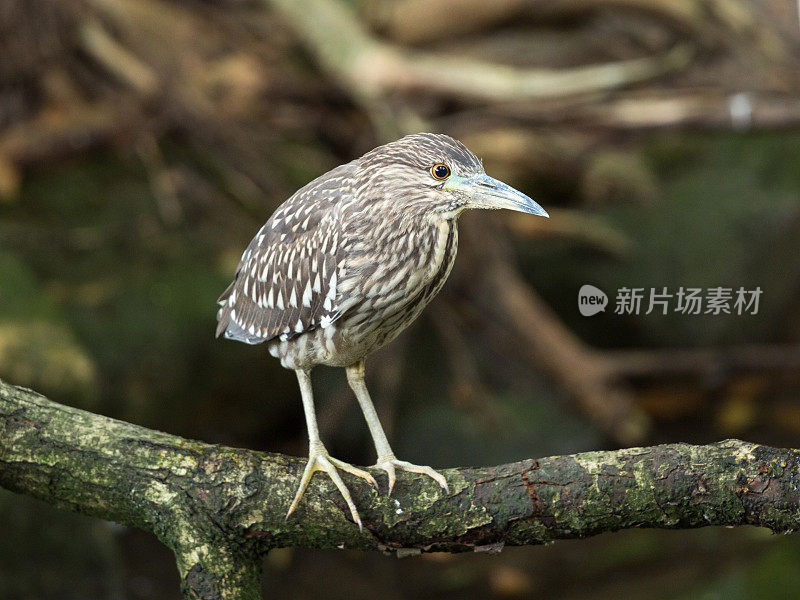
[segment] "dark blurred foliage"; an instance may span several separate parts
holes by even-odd
[[[169,0],[5,0],[0,12],[0,377],[89,410],[206,441],[298,454],[307,450],[297,382],[260,348],[213,339],[215,300],[228,283],[245,244],[275,207],[306,181],[386,140],[421,128],[457,135],[483,158],[488,172],[524,190],[552,212],[548,222],[518,215],[468,214],[462,218],[463,238],[455,272],[441,295],[400,339],[371,358],[368,378],[384,423],[401,458],[436,466],[492,464],[535,456],[667,441],[708,442],[731,436],[798,447],[800,360],[800,88],[797,8],[789,1],[580,2],[382,0],[378,2],[292,2]],[[406,560],[349,552],[278,549],[265,559],[265,598],[786,598],[800,586],[800,542],[751,529],[687,531],[630,531],[540,548],[506,549],[499,557],[431,555]],[[0,491],[0,597],[11,599],[178,599],[178,578],[170,553],[149,535],[52,509],[31,500]],[[612,308],[590,319],[577,313],[577,290],[588,282],[612,295],[619,287],[762,287],[761,309],[756,316],[615,315]],[[364,465],[372,461],[367,431],[339,371],[321,368],[315,374],[321,431],[332,454]],[[616,80],[595,70],[571,70],[613,64]],[[519,82],[530,79],[549,82],[534,93]]]

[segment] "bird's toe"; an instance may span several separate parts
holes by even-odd
[[[372,474],[362,469],[357,468],[350,464],[335,458],[329,456],[328,458],[332,464],[336,466],[339,469],[366,480],[377,490],[379,486]]]
[[[345,471],[368,481],[377,489],[378,485],[373,476],[366,471],[357,468],[343,461],[330,457],[326,450],[311,452],[295,496],[286,515],[287,519],[295,511],[307,488],[315,471],[322,471],[327,473],[342,496],[348,507],[354,522],[358,525],[360,530],[363,531],[362,521],[351,495],[340,475],[339,470]]]
[[[406,470],[405,471],[427,475],[433,479],[449,494],[449,488],[447,482],[444,476],[429,466],[422,465],[418,465],[391,457],[392,458],[381,459],[375,467],[385,470],[389,477],[389,494],[391,494],[396,478],[396,469]]]
[[[387,473],[388,483],[388,490],[387,495],[391,495],[393,489],[396,482],[396,473],[395,464],[396,460],[392,459],[388,460],[379,461],[375,466],[383,470]]]

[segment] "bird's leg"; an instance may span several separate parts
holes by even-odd
[[[340,475],[337,468],[367,480],[377,489],[377,482],[371,474],[330,456],[321,441],[317,425],[314,406],[310,372],[305,370],[296,370],[302,398],[309,439],[309,457],[295,496],[287,513],[286,519],[294,512],[306,489],[315,471],[322,471],[328,474],[346,501],[354,521],[362,528],[362,522],[351,496]]]
[[[346,368],[348,383],[355,394],[364,415],[374,442],[378,458],[375,466],[387,472],[389,485],[388,491],[390,495],[396,480],[396,468],[402,469],[411,472],[426,474],[435,480],[445,491],[449,491],[446,479],[431,467],[418,465],[405,461],[398,460],[394,455],[372,402],[364,380],[365,369],[363,359]]]

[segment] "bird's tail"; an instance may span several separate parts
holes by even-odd
[[[224,333],[228,328],[230,324],[230,307],[228,303],[228,299],[232,292],[236,281],[233,281],[220,296],[217,301],[217,303],[220,307],[217,313],[217,319],[218,323],[215,336],[218,337]]]
[[[268,338],[259,337],[248,332],[231,317],[231,311],[236,308],[229,301],[230,297],[234,291],[236,280],[233,281],[223,293],[218,300],[219,308],[217,315],[218,324],[216,330],[216,337],[223,335],[225,338],[239,341],[253,345],[265,342]]]

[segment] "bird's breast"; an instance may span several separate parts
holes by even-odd
[[[425,228],[413,229],[407,232],[401,232],[392,250],[380,261],[368,283],[369,291],[366,296],[371,297],[373,307],[385,307],[390,310],[398,310],[408,304],[415,305],[423,300],[428,300],[441,288],[453,264],[457,247],[457,228],[454,220],[440,220],[429,224]]]
[[[385,242],[386,255],[368,265],[357,276],[361,300],[350,312],[342,325],[357,335],[363,332],[374,332],[393,336],[394,332],[410,323],[441,288],[450,272],[455,258],[457,247],[457,228],[454,220],[441,220],[409,234],[400,233],[395,240]]]
[[[413,321],[444,284],[455,260],[458,238],[455,220],[441,220],[407,233],[401,228],[379,242],[364,240],[364,250],[348,258],[345,278],[341,281],[342,304],[352,300],[343,315],[326,329],[312,332],[317,344],[312,344],[316,350],[297,348],[305,363],[344,366],[351,364],[392,340]],[[275,353],[282,356],[281,350],[276,348]]]

